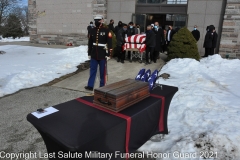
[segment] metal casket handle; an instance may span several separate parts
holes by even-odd
[[[110,105],[112,105],[111,102],[107,101],[102,101],[102,99],[100,98],[98,98],[98,101],[103,104]]]

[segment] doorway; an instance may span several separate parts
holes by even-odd
[[[145,32],[146,30],[146,26],[149,25],[154,24],[154,22],[159,22],[160,26],[164,29],[168,29],[168,26],[171,25],[172,25],[174,29],[179,28],[181,28],[187,25],[187,15],[171,14],[133,14],[133,22],[140,25],[141,27],[141,32]]]

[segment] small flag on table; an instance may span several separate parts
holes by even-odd
[[[135,79],[136,80],[141,80],[141,78],[145,73],[145,69],[141,69]]]
[[[148,80],[151,74],[151,70],[149,68],[141,78],[141,81],[148,82]]]
[[[152,74],[148,80],[149,86],[149,87],[150,92],[153,88],[155,84],[156,80],[158,76],[158,70],[155,70]]]

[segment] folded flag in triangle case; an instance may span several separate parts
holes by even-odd
[[[149,80],[148,78],[149,87],[150,92],[153,88],[155,84],[156,80],[158,76],[158,70],[155,70],[149,78]]]
[[[148,82],[148,80],[151,74],[151,70],[149,68],[141,78],[141,81]]]
[[[141,69],[138,74],[135,78],[135,80],[141,80],[141,78],[145,73],[145,69]]]

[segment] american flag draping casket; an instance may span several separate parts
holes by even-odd
[[[140,53],[144,52],[146,48],[145,39],[146,41],[146,35],[144,34],[138,34],[136,35],[130,36],[125,38],[125,44],[123,46],[123,50],[130,49],[138,49]]]

